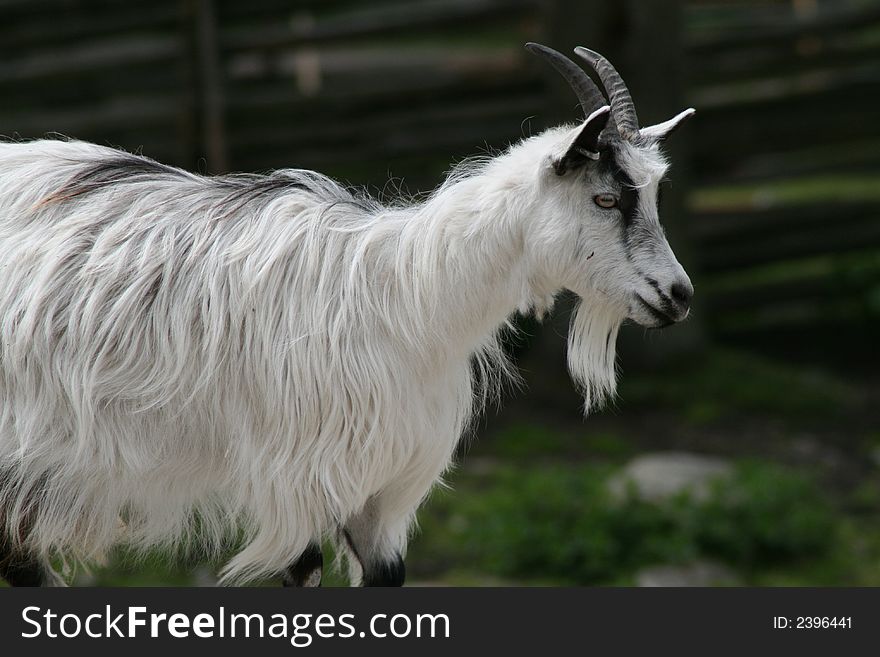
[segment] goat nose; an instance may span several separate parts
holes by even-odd
[[[694,292],[693,286],[690,281],[686,279],[681,279],[672,284],[669,291],[669,296],[682,311],[688,311]]]

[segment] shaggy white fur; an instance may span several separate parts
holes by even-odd
[[[310,171],[282,170],[267,176],[201,177],[133,155],[82,142],[49,140],[0,144],[0,513],[18,546],[44,559],[57,554],[93,561],[119,542],[143,549],[198,541],[206,547],[221,546],[232,527],[243,527],[241,549],[224,568],[224,581],[240,581],[280,572],[313,542],[347,530],[361,563],[381,562],[402,551],[417,508],[449,464],[457,442],[493,382],[510,373],[495,336],[514,311],[546,310],[559,290],[568,287],[583,299],[571,324],[569,364],[591,407],[614,391],[614,343],[618,326],[627,316],[650,326],[658,320],[634,299],[657,300],[659,289],[683,275],[657,223],[655,189],[666,168],[656,146],[621,146],[609,161],[558,177],[549,164],[554,152],[565,147],[584,126],[553,129],[514,146],[498,157],[465,163],[423,203],[385,207]],[[637,227],[622,227],[621,212],[596,206],[595,194],[621,194],[620,168],[638,189]]]

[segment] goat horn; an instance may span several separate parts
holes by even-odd
[[[597,73],[607,93],[616,125],[621,137],[631,141],[637,139],[639,134],[638,120],[635,108],[630,94],[620,75],[607,59],[595,52],[579,45],[574,52],[588,63]]]
[[[576,94],[585,116],[589,116],[598,108],[607,104],[605,99],[598,87],[582,68],[565,56],[555,50],[537,43],[530,42],[524,45],[530,52],[545,59],[564,77]]]

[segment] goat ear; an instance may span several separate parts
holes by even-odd
[[[581,165],[590,160],[597,160],[599,156],[599,149],[598,140],[610,117],[610,106],[606,105],[596,110],[578,127],[571,131],[550,156],[551,163],[557,175],[562,175],[568,170]]]
[[[688,108],[667,121],[651,126],[646,127],[639,130],[639,135],[642,140],[650,142],[664,139],[681,125],[683,121],[695,113],[695,108]]]

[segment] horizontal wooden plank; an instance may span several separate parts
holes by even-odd
[[[348,86],[330,87],[318,97],[305,97],[293,88],[281,88],[271,85],[251,88],[248,94],[239,94],[228,106],[227,115],[230,127],[236,133],[245,132],[257,121],[266,121],[276,117],[287,123],[312,121],[322,126],[329,137],[336,130],[355,128],[371,115],[393,116],[402,110],[424,112],[441,105],[466,107],[496,101],[503,102],[527,95],[534,100],[532,114],[543,107],[545,99],[537,80],[533,80],[498,76],[479,84],[467,79],[451,79],[428,77],[413,82],[407,89],[405,105],[400,102],[400,91],[393,80],[387,89],[385,83],[356,87]],[[524,120],[530,114],[523,114],[518,120]]]
[[[0,8],[7,17],[14,18],[31,14],[44,15],[50,12],[61,12],[67,10],[83,11],[85,9],[92,11],[105,11],[123,8],[134,10],[155,4],[155,0],[88,0],[87,5],[80,0],[0,0]]]
[[[273,23],[259,28],[238,29],[234,27],[220,28],[221,47],[226,50],[278,48],[284,46],[309,44],[327,41],[358,38],[380,34],[389,35],[399,32],[430,28],[452,23],[458,24],[537,7],[538,0],[414,0],[408,3],[385,6],[380,5],[350,11],[319,21],[308,20],[305,15],[298,21],[291,21],[286,24]]]
[[[863,249],[866,245],[880,244],[880,223],[876,217],[857,222],[849,219],[845,225],[835,230],[835,221],[840,215],[828,215],[829,226],[799,227],[772,237],[766,236],[757,241],[742,239],[735,241],[708,243],[701,240],[697,252],[701,269],[710,273],[760,264],[788,258],[802,257],[833,252],[843,253]]]
[[[791,20],[793,9],[791,0],[737,0],[733,3],[728,0],[689,0],[681,4],[687,40],[692,41],[697,39],[710,40],[733,35],[749,29],[774,27]],[[840,2],[850,2],[853,0],[836,0]]]
[[[132,97],[168,99],[189,97],[195,92],[191,76],[186,75],[186,70],[176,66],[157,66],[142,63],[122,68],[107,70],[95,75],[67,76],[57,79],[48,84],[38,80],[28,80],[0,86],[0,95],[4,96],[0,107],[0,118],[15,115],[33,115],[47,110],[56,115],[63,107],[74,113],[97,104],[112,102],[116,99]]]
[[[260,0],[256,2],[241,2],[241,0],[215,0],[216,12],[220,22],[234,24],[246,24],[250,22],[263,20],[276,21],[281,17],[298,14],[311,13],[317,15],[338,13],[347,9],[363,7],[363,0]],[[376,6],[407,3],[412,0],[375,0],[370,4]]]
[[[841,277],[828,276],[814,277],[750,286],[744,289],[713,293],[710,285],[705,291],[705,301],[701,304],[714,314],[746,310],[755,310],[784,303],[809,303],[819,305],[824,305],[844,299],[855,301],[861,301],[876,288],[877,282],[872,283],[863,280],[857,283],[843,281]]]
[[[766,183],[801,176],[815,175],[832,172],[837,175],[844,174],[863,174],[867,172],[880,172],[880,139],[860,138],[844,140],[829,144],[819,145],[804,143],[798,148],[780,152],[755,152],[739,161],[726,171],[699,169],[692,172],[696,182],[693,186],[696,190],[702,187],[754,182],[760,181]]]
[[[459,157],[480,152],[486,143],[503,143],[516,135],[521,126],[520,114],[535,110],[536,98],[526,95],[519,99],[511,97],[502,101],[462,105],[450,104],[433,108],[412,108],[394,113],[382,113],[331,127],[317,123],[256,121],[248,130],[238,131],[231,145],[235,160],[247,161],[249,151],[263,156],[270,151],[286,153],[288,157],[284,164],[320,168],[345,159],[375,163],[379,167],[390,158],[420,153],[427,157],[445,154]]]
[[[707,55],[687,60],[685,69],[688,82],[691,87],[713,86],[722,81],[726,83],[735,82],[759,81],[769,75],[779,77],[816,76],[828,71],[845,73],[848,69],[862,67],[880,59],[880,43],[860,43],[847,36],[836,42],[819,42],[808,48],[800,45],[753,48],[731,53],[719,53],[714,56]]]
[[[692,230],[704,244],[727,244],[735,239],[750,240],[765,237],[770,238],[804,229],[823,228],[832,231],[843,225],[880,220],[880,203],[874,202],[848,203],[842,201],[799,205],[787,205],[765,208],[745,207],[716,212],[697,214],[692,221]]]
[[[873,61],[861,61],[859,65],[843,70],[805,68],[801,75],[793,76],[777,76],[771,71],[764,72],[759,79],[731,82],[722,78],[712,85],[705,84],[691,89],[688,93],[689,100],[704,111],[722,113],[740,110],[759,112],[765,107],[772,107],[782,104],[800,103],[813,97],[839,97],[866,87],[876,88],[880,75]]]
[[[873,80],[858,81],[819,91],[792,92],[774,99],[725,106],[703,107],[691,98],[691,104],[698,108],[698,114],[689,129],[696,170],[707,169],[723,173],[736,170],[737,166],[753,155],[762,153],[796,151],[808,146],[832,146],[841,142],[880,138],[880,122],[876,122],[876,112],[873,108],[880,104],[880,77]]]
[[[323,105],[334,116],[354,104],[361,108],[364,99],[385,98],[387,108],[391,110],[405,98],[407,103],[426,97],[435,89],[439,94],[453,88],[462,103],[517,91],[524,87],[544,90],[543,79],[531,71],[524,74],[520,69],[516,55],[508,51],[481,56],[462,53],[452,58],[437,52],[413,53],[411,61],[400,55],[395,59],[352,51],[305,58],[301,63],[295,60],[285,62],[282,70],[277,62],[273,65],[251,62],[249,69],[227,83],[230,110],[263,107],[282,103],[291,107]],[[287,80],[283,83],[279,80],[283,75]]]
[[[52,20],[46,20],[45,15],[36,15],[30,20],[14,20],[9,17],[4,21],[0,21],[0,55],[12,58],[24,51],[56,47],[87,40],[117,37],[121,34],[135,35],[149,33],[173,33],[181,29],[183,14],[181,6],[173,3],[154,3],[146,10],[142,7],[124,5],[108,11],[81,8],[62,15],[55,15]]]
[[[836,325],[867,326],[873,324],[871,312],[866,309],[864,303],[857,300],[839,299],[822,304],[793,301],[789,303],[780,303],[753,311],[734,313],[728,313],[708,318],[708,323],[716,334],[722,336],[747,333],[767,333],[787,329],[802,330],[806,328],[814,330],[822,326]]]
[[[744,47],[765,44],[775,44],[804,38],[805,36],[824,37],[830,34],[850,31],[880,22],[880,6],[851,6],[842,8],[824,9],[805,19],[793,11],[773,25],[760,26],[752,23],[749,30],[732,30],[727,34],[714,35],[710,34],[694,34],[689,37],[686,48],[689,54],[698,57],[705,53],[711,54],[726,49],[739,49]]]
[[[124,37],[54,48],[48,48],[14,58],[5,58],[0,64],[0,84],[11,85],[25,80],[40,79],[47,83],[49,78],[87,73],[93,75],[97,72],[148,62],[160,66],[180,58],[184,52],[181,40],[177,34],[170,34],[136,38]]]
[[[65,108],[45,111],[27,116],[3,117],[0,123],[0,133],[7,135],[17,132],[24,136],[36,136],[52,131],[78,137],[112,131],[122,128],[130,130],[143,130],[156,125],[173,125],[180,117],[182,108],[176,99],[164,99],[156,97],[142,98],[133,97],[115,99],[106,103],[98,104],[75,111]]]

